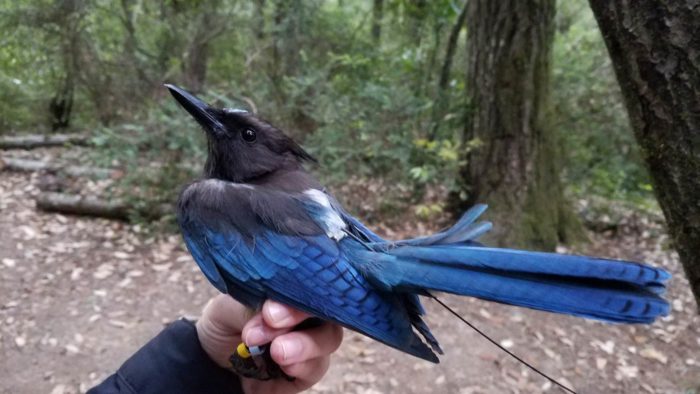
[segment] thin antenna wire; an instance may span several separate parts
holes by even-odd
[[[576,394],[576,392],[542,372],[507,349],[498,343],[476,327],[455,311],[435,296],[431,294],[430,297],[432,298],[443,307],[467,325],[494,345],[502,350],[515,359],[558,386],[563,390],[572,394]]]

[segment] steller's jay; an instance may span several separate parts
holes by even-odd
[[[474,240],[491,228],[490,223],[475,221],[487,207],[478,205],[470,209],[451,228],[430,236],[396,241],[382,239],[346,211],[303,167],[303,163],[316,161],[303,148],[277,128],[246,111],[212,108],[184,90],[171,85],[166,85],[175,98],[202,126],[208,138],[208,155],[203,178],[185,186],[178,200],[178,219],[187,247],[205,275],[216,288],[252,308],[259,308],[267,298],[284,303],[324,320],[335,322],[409,354],[433,362],[439,362],[435,353],[443,354],[439,344],[422,318],[424,311],[418,297],[440,291],[524,307],[612,322],[631,323],[648,323],[668,313],[668,304],[661,296],[669,274],[663,270],[632,262],[577,256],[485,247]]]

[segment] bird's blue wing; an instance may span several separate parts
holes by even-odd
[[[261,206],[260,199],[246,191],[233,188],[223,197],[226,201],[209,202],[210,190],[206,193],[190,193],[189,200],[180,204],[179,220],[188,248],[209,280],[218,288],[252,307],[258,307],[266,299],[276,300],[323,319],[332,321],[362,333],[398,349],[431,361],[437,361],[437,357],[414,333],[411,325],[412,321],[400,295],[375,289],[371,284],[348,259],[347,249],[365,247],[352,237],[332,239],[321,229],[315,234],[284,234],[278,226],[267,224],[261,214],[256,221],[246,220],[246,230],[242,231],[226,210],[249,210],[255,215],[258,209],[264,211],[267,219],[274,218],[274,206]],[[316,207],[308,217],[308,221],[320,220],[312,215],[322,208]],[[299,198],[299,206],[306,207],[310,202]],[[202,211],[209,211],[209,215],[197,214],[193,206]]]

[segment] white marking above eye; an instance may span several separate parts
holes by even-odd
[[[248,113],[248,111],[243,109],[233,108],[223,108],[223,110],[224,112],[233,114],[238,113]]]

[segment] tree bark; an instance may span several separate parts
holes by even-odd
[[[490,216],[496,224],[490,238],[498,244],[535,247],[552,250],[560,240],[565,240],[572,215],[565,201],[559,176],[558,159],[559,153],[555,135],[547,124],[552,49],[554,34],[555,0],[512,0],[506,1],[470,0],[467,13],[467,53],[468,57],[467,74],[468,114],[463,136],[466,164],[460,171],[461,194],[453,193],[450,200],[453,211],[460,212],[477,202],[487,202],[491,205]]]
[[[652,179],[654,190],[698,305],[700,305],[700,54],[700,8],[697,1],[687,0],[669,1],[647,0],[590,0],[590,4],[601,30],[615,69],[636,138],[641,148]]]

